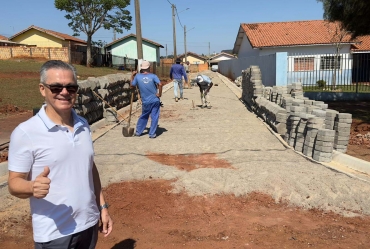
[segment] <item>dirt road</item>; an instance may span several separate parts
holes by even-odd
[[[199,91],[195,88],[185,90],[185,99],[178,102],[174,101],[172,90],[165,93],[161,100],[165,104],[162,109],[157,139],[149,139],[147,133],[140,137],[124,138],[121,134],[122,127],[118,126],[94,142],[97,163],[115,224],[113,233],[107,238],[99,237],[98,248],[305,248],[370,248],[370,201],[369,197],[370,185],[366,177],[362,180],[331,169],[302,157],[282,144],[253,113],[248,112],[232,91],[232,87],[217,77],[213,80],[219,84],[211,90],[212,109],[193,108],[191,103],[200,104]],[[3,187],[0,194],[7,204],[1,204],[0,243],[5,248],[30,248],[32,243],[27,201],[20,201],[6,194]]]

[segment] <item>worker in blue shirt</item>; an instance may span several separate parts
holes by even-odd
[[[184,77],[186,83],[187,81],[188,83],[188,78],[183,65],[179,64],[181,63],[181,59],[177,58],[179,59],[176,59],[176,64],[173,64],[170,70],[170,79],[173,80],[174,85],[174,89],[175,101],[178,102],[178,88],[180,91],[180,99],[183,99],[183,84],[182,77]]]

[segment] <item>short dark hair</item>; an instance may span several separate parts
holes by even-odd
[[[47,74],[46,74],[49,69],[59,69],[68,70],[72,72],[73,74],[74,82],[77,83],[77,73],[75,67],[67,63],[60,60],[49,60],[42,65],[40,72],[40,82],[42,83],[46,83],[47,79]]]
[[[177,64],[180,64],[182,60],[179,58],[177,58],[176,61]]]

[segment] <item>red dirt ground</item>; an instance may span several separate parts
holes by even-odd
[[[346,218],[336,214],[323,212],[319,210],[303,210],[291,206],[287,203],[277,203],[269,196],[262,193],[253,193],[247,196],[237,197],[230,195],[226,195],[191,197],[184,193],[175,194],[171,192],[171,181],[159,180],[135,182],[125,182],[113,184],[104,189],[107,201],[111,205],[109,209],[114,222],[114,229],[111,235],[106,238],[99,236],[97,249],[169,248],[202,248],[206,249],[223,248],[349,248],[370,249],[370,217],[364,217]],[[15,210],[22,209],[18,207],[13,207],[0,213],[0,248],[20,249],[33,247],[32,231],[29,213],[15,214]],[[157,162],[183,170],[189,171],[199,168],[227,168],[232,166],[225,161],[217,159],[212,153],[199,156],[186,156],[159,154],[150,153],[147,157]],[[369,151],[368,144],[364,142],[356,144],[359,137],[358,133],[364,134],[369,131],[369,123],[360,124],[354,120],[351,135],[351,143],[349,147],[349,152],[360,158],[368,159]],[[31,112],[21,113],[16,110],[14,114],[0,121],[1,131],[11,130],[16,122],[20,123],[31,116]]]

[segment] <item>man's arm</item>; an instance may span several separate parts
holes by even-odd
[[[131,89],[136,87],[136,82],[133,86],[133,82],[137,73],[137,71],[132,71],[130,83],[130,87]]]
[[[106,204],[103,193],[102,191],[100,178],[99,173],[95,164],[94,162],[92,171],[93,175],[93,180],[95,193],[97,205],[99,209],[102,205]],[[109,214],[108,209],[109,208],[104,208],[100,210],[101,214],[101,220],[102,224],[101,229],[100,227],[101,232],[105,234],[104,237],[108,236],[111,232],[112,230],[113,222]]]
[[[185,82],[188,82],[188,78],[184,68],[183,66],[181,70],[182,70],[183,77],[184,75]]]
[[[158,93],[155,95],[160,98],[162,95],[162,87],[163,89],[162,83],[159,83],[158,86]]]
[[[24,173],[9,171],[8,180],[8,185],[9,193],[19,198],[25,199],[33,196],[36,198],[45,198],[49,191],[51,180],[47,177],[50,172],[49,167],[45,167],[43,172],[39,175],[32,181],[27,180],[29,173]]]
[[[170,75],[169,75],[171,80],[173,80],[172,76],[173,70],[173,66],[172,65],[170,71]]]

